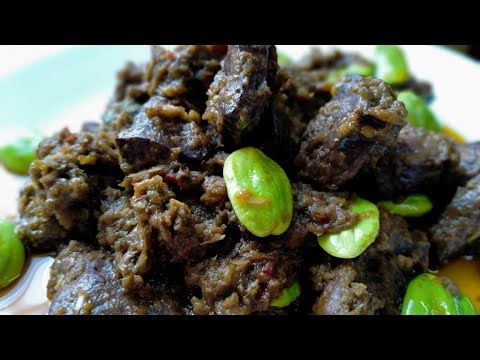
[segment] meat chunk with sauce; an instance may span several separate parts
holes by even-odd
[[[88,238],[90,233],[95,233],[96,221],[99,215],[100,199],[100,192],[109,185],[115,182],[120,173],[118,165],[118,155],[112,140],[105,132],[94,134],[85,131],[74,135],[66,129],[41,143],[37,152],[37,159],[30,168],[31,183],[27,184],[21,194],[17,232],[25,244],[33,248],[45,250],[54,248],[58,244],[67,240],[69,236],[79,235]]]
[[[225,315],[242,315],[269,311],[272,300],[278,297],[283,289],[290,286],[295,279],[300,263],[295,252],[278,249],[270,249],[254,240],[241,239],[231,252],[224,256],[214,256],[198,263],[189,265],[186,270],[186,284],[193,289],[200,289],[201,297],[192,297],[193,313],[204,315],[212,314]]]
[[[199,113],[194,110],[188,110],[175,102],[159,96],[153,96],[136,115],[131,126],[118,134],[116,142],[125,163],[122,167],[127,172],[137,171],[148,167],[178,159],[188,162],[199,162],[206,159],[210,151],[218,145],[215,133],[204,128]]]
[[[50,277],[48,284],[48,296],[51,302],[48,314],[55,315],[169,315],[182,314],[182,309],[171,288],[163,281],[158,281],[154,283],[145,284],[142,290],[133,295],[125,292],[114,270],[113,261],[108,252],[94,249],[92,246],[75,241],[71,241],[58,255],[52,265]]]
[[[308,239],[328,233],[335,233],[354,226],[358,219],[357,215],[347,208],[352,203],[347,193],[332,193],[315,191],[312,186],[298,182],[292,186],[294,201],[294,212],[292,222],[290,228],[280,237],[280,241],[288,248],[294,248],[301,247]]]
[[[206,94],[213,80],[215,75],[220,69],[220,61],[225,55],[225,49],[220,46],[194,45],[182,45],[175,48],[173,51],[167,50],[159,46],[152,46],[151,53],[151,59],[146,71],[146,79],[148,82],[148,92],[150,96],[158,95],[170,99],[182,100],[184,103],[188,103],[191,107],[199,112],[203,112],[207,98]]]
[[[402,103],[396,100],[395,94],[391,87],[379,79],[354,75],[348,75],[332,89],[334,96],[320,111],[316,118],[311,121],[306,128],[300,150],[295,162],[298,167],[301,178],[315,183],[323,189],[335,190],[341,187],[350,180],[365,166],[374,166],[382,155],[395,144],[398,135],[405,123],[406,111]]]
[[[313,306],[313,314],[320,315],[373,315],[386,304],[385,302],[370,292],[368,286],[355,280],[358,276],[357,270],[350,264],[345,264],[334,268],[324,265],[317,266],[310,269],[315,291],[321,291],[321,296],[318,297]]]
[[[224,240],[226,229],[236,221],[231,209],[225,209],[226,191],[223,184],[220,194],[212,195],[217,185],[201,181],[196,184],[197,190],[205,192],[200,201],[194,196],[179,200],[174,188],[169,186],[164,178],[176,183],[175,174],[165,173],[165,168],[159,167],[129,175],[121,184],[126,187],[125,191],[109,189],[105,192],[105,199],[102,204],[103,213],[100,218],[98,240],[100,244],[114,250],[117,269],[126,288],[134,288],[136,283],[143,281],[143,277],[157,266],[158,261],[181,262],[190,257],[201,255],[211,245]],[[219,204],[210,197],[222,197]]]
[[[203,118],[212,124],[217,131],[228,139],[232,138],[235,143],[239,143],[244,135],[257,126],[269,106],[272,96],[272,88],[274,79],[278,66],[276,62],[276,51],[275,46],[265,45],[230,45],[222,66],[222,70],[216,75],[214,82],[208,91],[207,109]]]
[[[437,195],[438,191],[445,193],[448,188],[455,187],[459,178],[456,174],[459,162],[459,155],[455,142],[440,134],[408,125],[400,131],[396,144],[386,156],[380,160],[376,167],[368,167],[358,180],[359,187],[363,186],[371,190],[369,194],[376,197],[391,198],[400,195],[406,195],[418,192]]]
[[[437,257],[439,262],[444,262],[453,257],[462,253],[466,246],[474,242],[480,235],[480,175],[477,176],[468,181],[465,186],[459,187],[453,199],[441,216],[437,224],[433,225],[430,230],[431,241],[434,247],[434,252]]]
[[[455,144],[460,158],[459,165],[457,170],[460,175],[465,179],[470,179],[474,177],[480,173],[480,142],[474,142],[476,143],[462,144]]]
[[[314,304],[313,311],[316,314],[343,315],[352,314],[399,314],[402,300],[409,280],[416,273],[426,271],[428,264],[428,256],[430,246],[425,233],[418,231],[409,232],[407,224],[403,218],[390,214],[386,209],[380,208],[380,230],[375,242],[363,253],[357,259],[342,261],[330,259],[323,264],[310,268],[313,290],[322,292]]]

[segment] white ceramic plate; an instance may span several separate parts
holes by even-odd
[[[20,55],[17,62],[11,60],[2,69],[0,64],[0,144],[21,134],[31,127],[48,134],[67,126],[76,131],[85,120],[98,120],[114,88],[116,71],[128,60],[143,62],[148,60],[149,50],[147,46],[130,46],[71,46],[55,49],[53,54],[22,67],[16,66],[25,61]],[[477,113],[480,102],[476,91],[480,78],[480,67],[477,62],[445,48],[434,46],[403,46],[412,73],[420,79],[433,83],[435,98],[432,107],[442,121],[465,136],[469,141],[480,140],[480,127]],[[44,314],[49,310],[45,290],[51,258],[34,258],[30,263],[29,269],[14,288],[0,298],[0,314]],[[18,193],[24,179],[10,175],[0,169],[0,185],[2,201],[0,205],[0,217],[15,215]],[[310,45],[278,45],[279,50],[297,60],[310,49]],[[339,45],[335,46],[320,46],[326,50],[335,47],[348,51],[355,51],[370,59],[373,55],[373,46]],[[27,49],[16,49],[15,54],[22,55]],[[36,49],[40,52],[47,49]]]

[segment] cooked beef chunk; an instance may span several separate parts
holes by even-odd
[[[132,126],[119,134],[116,140],[123,159],[126,163],[123,167],[126,172],[139,170],[151,166],[171,161],[180,158],[190,162],[198,162],[205,159],[211,149],[218,145],[215,133],[203,129],[199,113],[194,110],[187,111],[183,106],[177,105],[165,98],[154,96],[145,104],[140,112],[135,116]]]
[[[135,289],[138,285],[143,283],[143,275],[149,271],[152,265],[152,257],[153,247],[151,233],[143,231],[139,224],[139,218],[132,206],[129,196],[116,189],[108,188],[104,193],[105,198],[102,202],[101,210],[102,214],[98,221],[98,230],[97,239],[99,244],[114,251],[114,258],[115,268],[118,274],[122,279],[122,285],[128,291]]]
[[[113,138],[121,131],[129,127],[133,122],[134,116],[142,109],[142,105],[130,99],[126,99],[119,102],[113,101],[108,104],[102,116],[102,124],[105,131],[110,133]]]
[[[133,98],[127,91],[125,99],[118,94],[116,101],[112,103],[104,116],[104,122],[118,135],[116,140],[124,161],[121,167],[128,173],[135,171],[180,157],[188,161],[200,161],[205,159],[209,151],[220,145],[215,133],[207,123],[201,124],[201,115],[205,109],[206,93],[215,74],[220,68],[221,53],[216,47],[199,45],[178,46],[174,51],[168,51],[156,46],[152,47],[152,58],[144,77],[141,71],[132,65],[119,74],[120,81],[117,93],[121,94],[129,89],[126,84],[136,84],[146,80],[148,84],[148,93],[140,104],[145,103],[142,108],[138,108],[139,101],[128,101]],[[149,101],[144,103],[151,96]]]
[[[331,84],[320,80],[316,81],[310,72],[298,72],[290,71],[288,75],[284,70],[278,70],[276,80],[278,89],[273,96],[272,102],[264,120],[254,133],[261,134],[257,140],[252,142],[254,146],[259,147],[278,162],[289,173],[294,174],[293,160],[298,151],[303,133],[308,123],[318,111],[331,97],[330,92]],[[266,140],[264,134],[270,134]]]
[[[117,83],[114,96],[107,106],[102,116],[103,129],[115,136],[121,131],[131,125],[134,117],[141,108],[142,104],[146,102],[150,96],[148,93],[148,84],[145,77],[145,67],[129,62],[117,75]]]
[[[224,315],[231,314],[239,315],[268,311],[271,301],[279,296],[283,288],[290,286],[295,279],[300,263],[294,252],[270,249],[263,249],[259,242],[242,239],[235,247],[231,253],[226,256],[215,256],[194,265],[189,265],[186,270],[186,284],[193,289],[200,288],[202,297],[192,297],[193,313],[202,315],[213,314],[220,314]]]
[[[131,99],[138,103],[142,104],[149,98],[148,89],[148,85],[145,74],[146,66],[132,63],[133,62],[128,62],[122,70],[117,73],[117,82],[114,99],[117,103],[126,99]]]
[[[457,170],[461,177],[468,179],[472,178],[480,173],[480,142],[474,142],[476,143],[462,144],[456,144],[456,147],[459,153],[460,159],[458,170]]]
[[[99,206],[101,190],[114,182],[119,171],[118,166],[118,157],[110,138],[103,131],[96,135],[91,133],[83,132],[75,135],[65,129],[59,133],[41,143],[37,152],[38,159],[31,165],[30,172],[32,183],[27,185],[21,195],[17,232],[24,243],[36,249],[49,249],[57,244],[67,240],[69,236],[80,234],[87,238],[89,233],[94,233]]]
[[[229,220],[229,212],[219,209],[211,211],[192,200],[185,203],[175,199],[176,195],[163,180],[161,175],[165,173],[163,168],[159,167],[131,175],[125,179],[122,185],[127,187],[126,191],[122,191],[110,188],[105,191],[101,209],[103,214],[99,217],[97,239],[100,244],[114,251],[115,268],[122,279],[122,284],[127,291],[133,291],[144,283],[144,275],[148,275],[159,266],[159,261],[180,261],[186,258],[192,250],[199,252],[208,245],[223,240],[225,229]],[[178,179],[171,175],[178,182],[182,181],[178,172]],[[200,180],[198,187],[203,186]]]
[[[223,176],[223,169],[224,163],[229,154],[230,153],[228,153],[224,151],[219,151],[214,154],[215,155],[202,163],[202,167],[210,174],[214,175]]]
[[[387,210],[380,208],[380,231],[375,241],[365,252],[355,259],[341,262],[336,266],[332,264],[325,264],[311,268],[314,290],[323,290],[314,306],[314,312],[318,314],[365,314],[369,313],[392,314],[399,314],[402,300],[409,280],[417,272],[425,271],[428,266],[428,255],[430,246],[425,233],[418,231],[410,232],[404,218],[390,214]]]
[[[281,94],[285,99],[280,98],[276,107],[277,112],[287,117],[290,123],[288,129],[291,141],[289,148],[293,148],[293,152],[296,153],[303,133],[309,121],[317,115],[320,108],[326,104],[332,97],[330,90],[332,86],[331,81],[327,81],[330,73],[354,64],[371,64],[357,55],[346,54],[336,51],[326,54],[312,48],[312,51],[298,64],[287,66],[285,70],[280,70],[278,73],[280,77],[286,77],[289,81],[284,81],[284,85]]]
[[[301,122],[306,123],[312,119],[318,112],[321,106],[325,105],[332,97],[330,91],[331,87],[331,83],[326,81],[326,72],[322,70],[316,70],[308,71],[296,68],[289,68],[286,71],[291,80],[286,92],[288,99],[288,106],[295,111],[292,111]],[[278,74],[283,74],[284,70],[280,70]]]
[[[314,282],[314,289],[317,291],[322,291],[322,295],[318,297],[313,307],[313,314],[318,315],[374,315],[376,311],[384,307],[385,302],[372,294],[369,290],[367,285],[354,281],[357,277],[357,272],[351,264],[345,264],[332,269],[325,265],[316,266],[311,268],[312,277]]]
[[[332,190],[336,190],[354,177],[362,167],[369,165],[374,166],[387,149],[394,145],[399,132],[405,124],[406,111],[402,103],[395,100],[395,94],[389,85],[376,78],[351,75],[346,77],[332,89],[334,96],[331,101],[321,108],[317,117],[310,122],[303,136],[303,140],[300,151],[296,159],[296,164],[300,169],[300,176],[306,180],[315,182],[320,187]]]
[[[415,230],[410,233],[406,222],[402,217],[390,214],[387,210],[380,209],[380,230],[376,240],[361,256],[354,261],[358,274],[358,280],[366,284],[368,289],[380,299],[386,302],[380,313],[388,314],[399,314],[402,301],[408,282],[414,274],[426,271],[429,263],[429,253],[430,245],[425,233]]]
[[[276,60],[276,51],[274,46],[254,45],[230,45],[222,66],[222,70],[215,76],[214,82],[208,91],[209,98],[206,111],[203,118],[211,123],[219,133],[227,137],[231,137],[238,144],[244,135],[258,125],[271,100],[272,92],[271,86],[278,67]]]
[[[298,182],[293,184],[294,208],[294,213],[291,226],[286,233],[281,236],[281,241],[289,248],[294,248],[302,246],[307,239],[328,233],[334,233],[351,227],[357,222],[357,215],[348,209],[350,202],[346,193],[329,193],[316,191],[309,185]]]
[[[158,175],[162,177],[165,182],[175,191],[182,194],[197,193],[201,192],[202,186],[206,175],[201,171],[191,170],[183,163],[176,161],[172,161],[168,163],[150,168],[146,170],[128,175],[124,180],[123,185],[127,186],[127,187],[132,185],[132,181],[140,181],[137,179],[144,179],[145,177]]]
[[[459,155],[453,141],[437,133],[408,125],[400,132],[396,144],[390,153],[385,156],[379,163],[376,168],[370,167],[365,172],[362,182],[380,197],[391,198],[397,195],[404,195],[418,192],[422,192],[435,194],[440,186],[447,186],[451,183],[456,183],[453,174],[458,165]]]
[[[151,96],[156,95],[171,99],[181,99],[199,112],[203,112],[207,98],[206,94],[215,75],[220,68],[220,61],[224,55],[222,51],[218,51],[218,46],[192,45],[183,45],[176,48],[172,51],[166,50],[159,46],[152,46],[152,58],[146,73],[146,77],[149,82],[149,93]]]
[[[210,207],[214,208],[218,207],[223,208],[228,200],[226,185],[225,181],[223,177],[215,176],[207,176],[203,184],[203,188],[204,194],[200,197],[201,202]]]
[[[166,253],[172,261],[184,261],[188,255],[193,256],[192,251],[201,252],[209,245],[223,240],[225,236],[225,230],[229,222],[231,210],[210,209],[202,205],[195,197],[180,201],[163,180],[155,169],[131,175],[127,181],[132,189],[133,195],[131,199],[131,204],[137,215],[139,220],[138,226],[142,234],[148,234],[153,237],[153,241],[162,253]]]
[[[69,233],[65,228],[60,225],[53,211],[45,207],[46,201],[46,196],[45,191],[41,189],[33,183],[30,183],[22,189],[20,196],[19,207],[20,214],[17,223],[17,235],[22,239],[23,243],[29,247],[39,250],[53,248],[58,243],[66,240]]]
[[[59,254],[52,265],[50,279],[48,283],[48,297],[52,300],[48,314],[63,315],[173,315],[183,313],[172,291],[165,283],[151,284],[145,284],[144,288],[134,295],[125,293],[113,267],[113,262],[109,254],[102,250],[96,250],[91,246],[72,240]]]
[[[466,245],[470,244],[480,236],[480,174],[473,178],[463,187],[459,187],[452,201],[447,207],[437,224],[430,229],[431,241],[434,247],[434,252],[440,262],[445,262],[454,256],[462,253]]]
[[[115,149],[113,141],[106,133],[102,132],[98,134],[84,133],[73,134],[66,128],[60,132],[45,140],[38,146],[37,155],[38,159],[47,163],[53,162],[72,163],[82,166],[95,168],[100,174],[102,170],[107,174],[114,169],[118,169],[118,155]]]

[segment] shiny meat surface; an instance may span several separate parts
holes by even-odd
[[[308,125],[303,135],[303,139],[300,150],[295,162],[300,169],[300,177],[313,182],[321,188],[336,190],[350,180],[365,166],[369,165],[374,166],[382,155],[394,145],[399,132],[405,124],[406,111],[402,103],[396,100],[395,94],[389,85],[378,79],[371,77],[364,77],[351,75],[346,77],[332,89],[333,97],[325,106],[321,108],[319,113]]]
[[[480,174],[468,181],[464,187],[459,187],[452,201],[447,207],[438,222],[430,230],[431,236],[431,240],[435,248],[435,251],[440,261],[445,261],[456,255],[459,255],[465,249],[466,245],[470,244],[480,236]]]
[[[49,314],[58,315],[173,315],[183,313],[170,289],[160,285],[152,286],[145,284],[143,290],[135,295],[126,294],[113,269],[113,262],[108,253],[102,250],[95,250],[90,246],[73,240],[60,252],[51,268],[51,275],[48,285],[48,295],[51,300]]]

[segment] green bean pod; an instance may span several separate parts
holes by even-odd
[[[25,260],[25,254],[24,247],[22,243],[15,233],[15,225],[12,221],[4,220],[0,220],[0,288],[6,287],[18,277],[22,272]]]
[[[476,313],[473,303],[467,296],[460,292],[453,294],[445,287],[441,279],[430,273],[424,273],[414,278],[409,284],[403,301],[402,310],[402,315],[475,315]]]
[[[283,290],[279,297],[272,301],[271,306],[281,308],[288,306],[294,301],[301,295],[301,287],[299,282],[295,281],[290,287],[283,289]]]
[[[365,64],[352,64],[344,68],[330,72],[326,79],[329,81],[335,81],[339,79],[341,77],[348,74],[356,74],[364,76],[373,76],[375,71],[375,67],[371,65]]]
[[[340,232],[319,236],[317,240],[319,245],[329,254],[335,257],[346,259],[355,258],[365,251],[371,243],[373,243],[377,236],[380,228],[380,222],[379,211],[376,205],[362,198],[357,198],[348,208],[359,215],[359,221],[350,229],[344,230]]]
[[[4,165],[7,170],[19,175],[27,175],[29,170],[30,164],[36,159],[36,152],[39,141],[37,138],[31,138],[23,137],[25,138],[20,138],[9,144],[0,147],[0,162]]]
[[[442,128],[439,122],[433,113],[423,99],[411,91],[409,90],[399,92],[397,99],[403,102],[408,112],[407,121],[411,124],[416,127],[421,127],[431,131],[437,132],[441,132]]]
[[[375,50],[376,76],[381,79],[394,86],[399,85],[407,81],[410,76],[407,61],[401,48],[395,45],[378,45]]]
[[[236,151],[229,155],[225,161],[223,173],[226,184],[228,196],[238,219],[251,233],[259,237],[263,237],[271,235],[279,235],[286,231],[290,225],[293,214],[293,196],[290,182],[284,170],[275,162],[258,149],[251,147],[247,147]]]
[[[277,51],[277,60],[279,65],[283,67],[286,66],[293,64],[293,59],[284,53],[279,51]]]
[[[390,213],[398,215],[405,217],[420,217],[431,211],[433,207],[433,205],[429,198],[425,195],[419,194],[413,194],[408,196],[400,203],[396,203],[392,201],[382,201],[378,204],[388,209]]]

